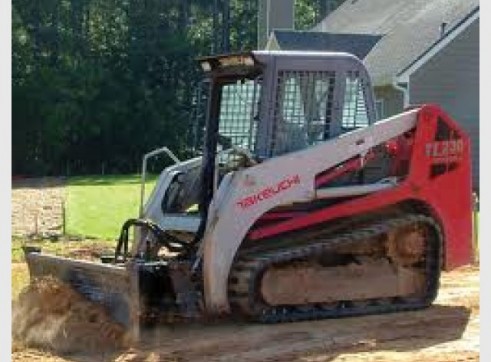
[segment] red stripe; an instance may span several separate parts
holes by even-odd
[[[341,165],[336,167],[330,171],[328,171],[324,174],[317,176],[315,180],[315,184],[316,188],[333,180],[346,173],[350,172],[355,171],[362,168],[363,164],[374,158],[375,156],[373,152],[368,152],[364,158],[359,157],[352,159]]]
[[[346,202],[335,206],[331,206],[302,216],[259,228],[250,232],[248,236],[251,240],[256,240],[295,230],[302,229],[332,219],[374,210],[380,207],[395,203],[404,199],[407,199],[410,192],[407,187],[400,186],[393,189],[378,192],[374,194]]]

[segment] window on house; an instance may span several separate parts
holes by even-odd
[[[380,120],[384,118],[385,116],[384,104],[384,100],[382,99],[378,99],[375,101],[376,115],[376,120]]]

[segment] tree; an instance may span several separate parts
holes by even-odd
[[[165,144],[180,154],[188,152],[193,119],[195,90],[201,80],[201,74],[194,59],[201,55],[252,50],[256,47],[257,31],[257,0],[12,0],[12,121],[13,173],[33,175],[133,172],[138,170],[142,154]],[[302,0],[296,2],[299,28],[305,28],[315,23],[319,5],[319,0]]]

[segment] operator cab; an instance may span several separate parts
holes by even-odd
[[[348,53],[280,51],[254,51],[245,53],[198,58],[205,77],[203,93],[205,101],[201,102],[207,109],[200,112],[202,118],[197,119],[195,133],[201,146],[196,149],[198,157],[181,163],[164,171],[142,214],[156,222],[165,230],[180,230],[194,233],[199,228],[204,231],[208,207],[224,176],[231,172],[255,165],[270,158],[304,149],[352,130],[372,124],[375,120],[374,97],[367,71],[359,59]]]
[[[207,134],[205,144],[217,150],[234,147],[247,150],[259,161],[272,157],[306,148],[354,129],[366,126],[374,122],[375,115],[373,94],[368,75],[362,63],[355,56],[344,53],[273,51],[255,51],[249,53],[203,58],[199,59],[202,68],[210,83],[210,93],[206,124]],[[213,140],[207,138],[216,138],[217,144],[214,148]]]

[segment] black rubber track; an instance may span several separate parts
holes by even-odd
[[[424,215],[411,214],[384,220],[356,230],[338,235],[315,243],[284,250],[270,251],[254,255],[247,255],[236,261],[231,272],[229,287],[230,304],[233,311],[244,315],[249,319],[255,320],[263,323],[275,323],[376,314],[416,310],[428,307],[435,299],[438,291],[441,266],[441,254],[443,242],[442,234],[439,226],[433,219]],[[299,306],[271,306],[266,304],[260,296],[260,282],[265,271],[271,266],[305,259],[328,252],[342,245],[347,246],[376,239],[392,230],[411,225],[416,223],[424,226],[429,230],[426,245],[425,270],[426,278],[426,291],[423,297],[417,299],[398,297],[366,300],[362,303],[346,301],[334,304],[310,304]]]

